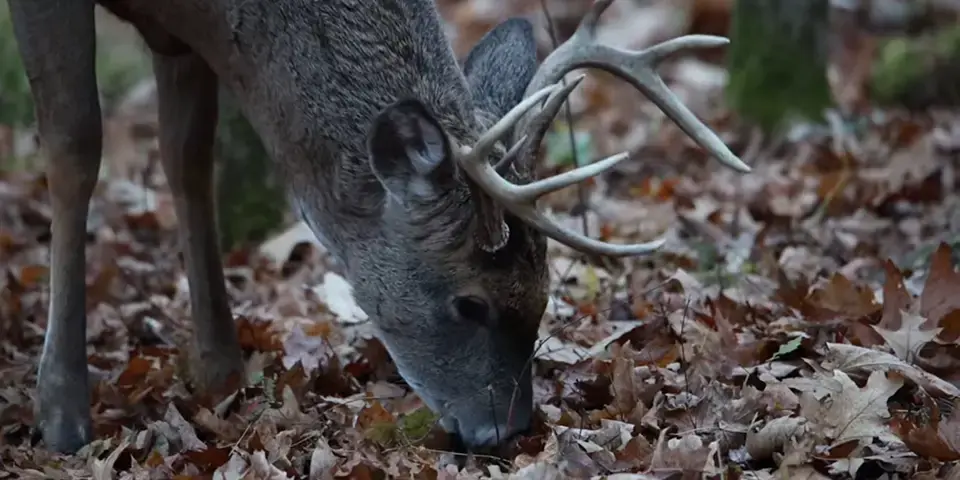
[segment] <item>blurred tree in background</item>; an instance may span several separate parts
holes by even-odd
[[[830,87],[827,80],[829,0],[799,0],[781,1],[759,0],[737,0],[734,5],[730,26],[731,45],[728,49],[727,62],[729,70],[729,81],[726,92],[729,105],[745,120],[754,124],[769,132],[778,128],[792,116],[812,120],[819,119],[824,111],[831,103]]]
[[[12,25],[7,3],[3,1],[0,5],[0,124],[5,125],[25,126],[33,123],[34,118],[33,103],[30,94],[29,85],[13,34]]]
[[[920,109],[932,106],[955,106],[960,104],[960,29],[956,2],[949,0],[782,0],[732,0],[728,34],[731,40],[726,59],[730,75],[726,93],[728,104],[740,118],[769,132],[794,118],[819,122],[825,109],[836,104],[845,115],[877,105],[897,108]],[[841,83],[832,87],[827,76],[832,65]]]
[[[224,251],[257,243],[283,225],[287,207],[284,193],[273,175],[268,156],[259,138],[230,97],[225,92],[221,97],[215,154],[217,158],[217,195],[221,242]],[[152,75],[150,55],[132,29],[98,8],[98,48],[96,66],[104,118],[110,117],[114,107],[122,102],[135,86]],[[34,169],[41,168],[30,158],[4,158],[14,153],[11,144],[14,130],[34,129],[34,104],[12,29],[12,24],[6,2],[0,2],[0,169]]]
[[[725,55],[730,77],[726,92],[728,103],[738,117],[769,132],[796,118],[817,122],[826,108],[841,102],[831,90],[827,72],[832,61],[836,66],[836,50],[846,47],[836,39],[850,33],[851,38],[870,38],[870,50],[864,55],[867,74],[862,77],[863,104],[915,108],[960,103],[960,28],[956,20],[956,0],[697,0],[693,3],[710,4],[710,12],[724,11],[715,33],[730,35],[732,42]],[[216,144],[219,222],[224,250],[255,243],[283,224],[287,208],[284,193],[274,178],[264,146],[234,103],[225,93],[221,99],[221,113]],[[34,123],[33,102],[14,38],[6,2],[0,2],[0,168],[36,168],[27,157],[11,163],[2,158],[12,152],[10,145],[14,130],[29,131]],[[151,74],[149,55],[131,30],[118,34],[118,21],[99,11],[97,71],[106,118],[133,86]],[[567,30],[580,21],[579,13],[559,25]],[[836,24],[837,11],[846,9],[850,22]]]
[[[258,136],[231,97],[221,89],[219,118],[215,154],[217,158],[217,207],[219,220],[221,247],[224,251],[261,242],[271,233],[282,226],[287,208],[284,190],[274,173],[270,159]]]
[[[870,91],[874,100],[882,105],[899,105],[912,109],[921,109],[936,105],[943,106],[960,106],[960,26],[954,25],[933,29],[914,38],[888,38],[881,42],[870,82]]]

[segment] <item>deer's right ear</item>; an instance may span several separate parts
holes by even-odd
[[[367,147],[372,171],[390,196],[404,204],[411,200],[428,201],[455,185],[455,169],[450,145],[445,133],[435,118],[419,100],[402,100],[383,109],[374,120],[367,139]]]

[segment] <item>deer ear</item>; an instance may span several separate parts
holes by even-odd
[[[465,60],[463,69],[474,100],[477,106],[499,118],[522,100],[525,91],[537,69],[536,43],[531,22],[522,18],[512,18],[501,23],[482,37],[470,52]]]
[[[428,200],[453,186],[455,179],[455,170],[451,156],[451,149],[446,134],[435,118],[419,100],[402,100],[383,109],[374,120],[367,139],[368,154],[373,173],[390,195],[403,204],[412,199]]]

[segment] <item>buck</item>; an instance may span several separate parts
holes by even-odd
[[[650,254],[664,241],[628,245],[599,242],[561,226],[536,207],[538,197],[603,172],[628,156],[623,153],[547,179],[535,180],[532,163],[553,117],[580,79],[561,85],[566,73],[591,66],[616,74],[647,95],[696,142],[721,162],[744,173],[750,170],[669,91],[654,69],[662,58],[681,49],[725,45],[725,37],[684,36],[641,51],[626,51],[599,44],[594,37],[599,17],[612,0],[597,0],[573,36],[538,65],[532,27],[525,19],[508,19],[486,34],[459,65],[432,0],[100,0],[101,5],[136,27],[152,53],[158,93],[159,141],[164,170],[173,194],[190,293],[198,385],[203,391],[216,391],[243,370],[243,360],[227,296],[217,240],[212,175],[218,84],[232,92],[285,179],[295,209],[343,266],[360,308],[366,311],[403,378],[430,408],[442,415],[441,425],[470,449],[491,448],[530,427],[533,409],[530,361],[548,294],[546,237],[591,254],[622,256]],[[53,211],[49,318],[38,372],[36,422],[46,446],[55,451],[74,452],[93,438],[85,344],[85,226],[89,201],[97,181],[101,152],[101,117],[95,73],[94,0],[9,0],[15,34],[33,92]]]

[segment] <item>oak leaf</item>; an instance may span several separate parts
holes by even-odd
[[[898,437],[892,433],[886,423],[891,416],[887,406],[887,401],[903,384],[902,378],[890,378],[884,372],[876,371],[870,375],[865,386],[861,388],[842,370],[834,370],[832,377],[820,374],[827,381],[835,381],[841,389],[830,394],[828,400],[821,404],[820,410],[813,416],[806,417],[816,422],[824,429],[824,433],[837,445],[851,441],[870,442],[876,437],[887,443],[902,443]]]
[[[900,315],[903,322],[898,330],[891,330],[877,326],[873,327],[884,339],[894,352],[896,356],[905,361],[912,363],[921,347],[934,339],[943,329],[939,328],[920,330],[926,321],[924,317],[900,310]]]
[[[956,310],[960,309],[960,272],[955,271],[952,260],[952,249],[945,243],[941,243],[931,258],[930,270],[920,300],[920,314],[927,318],[926,327],[940,326],[943,319]]]
[[[847,344],[827,343],[827,353],[823,359],[823,363],[825,367],[841,370],[845,372],[852,372],[867,371],[872,372],[885,371],[894,371],[906,377],[932,395],[939,396],[960,397],[960,388],[912,365],[906,363],[891,354],[884,352]]]

